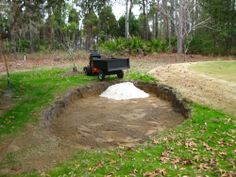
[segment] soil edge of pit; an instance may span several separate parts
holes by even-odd
[[[114,81],[112,82],[102,82],[91,84],[85,86],[81,86],[77,88],[67,92],[65,96],[56,101],[49,107],[44,111],[43,116],[43,121],[41,122],[41,126],[45,128],[49,126],[51,121],[52,120],[56,118],[62,113],[63,113],[66,108],[74,101],[78,99],[85,98],[92,95],[97,95],[101,93],[110,86],[114,84],[125,82],[126,81]],[[154,94],[158,97],[162,99],[170,102],[177,112],[181,113],[185,118],[190,118],[191,116],[191,109],[190,107],[191,101],[185,98],[178,92],[173,88],[167,85],[159,83],[146,83],[138,81],[134,82],[130,81],[137,87],[147,92],[150,92]]]

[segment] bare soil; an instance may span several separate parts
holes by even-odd
[[[11,108],[14,106],[13,97],[14,96],[12,91],[9,89],[4,91],[1,93],[0,91],[0,118],[2,118],[2,117],[5,113],[6,112]]]
[[[172,64],[165,66],[161,66],[156,68],[149,72],[151,74],[155,76],[162,82],[175,88],[185,97],[191,99],[196,102],[201,103],[204,105],[207,105],[216,109],[222,110],[225,112],[236,115],[236,84],[232,82],[227,81],[196,72],[191,70],[189,66],[195,63],[185,63],[183,64]]]
[[[86,99],[82,99],[74,103],[70,108],[66,110],[64,114],[54,121],[51,127],[51,132],[66,141],[74,143],[85,148],[123,146],[132,146],[144,141],[149,136],[166,129],[174,127],[179,124],[184,120],[182,116],[175,112],[168,102],[161,100],[154,96],[149,97],[151,98],[143,99],[137,99],[126,101],[117,101],[99,97],[90,97]]]
[[[70,66],[74,63],[80,68],[88,64],[88,54],[84,52],[80,53],[75,53],[74,59],[72,62],[69,58],[67,53],[56,52],[48,54],[31,54],[27,55],[25,61],[23,55],[15,56],[17,55],[11,55],[7,56],[9,67],[10,72],[14,71],[18,71],[37,68],[41,68],[46,66],[49,67],[55,67],[55,66],[59,67]],[[171,54],[165,53],[157,54],[142,56],[144,55],[134,56],[128,56],[131,60],[131,69],[136,70],[143,70],[148,71],[160,65],[163,65],[177,63],[193,62],[202,61],[209,61],[216,60],[219,58],[209,56],[193,55],[184,56],[184,55]],[[0,57],[0,73],[5,73],[5,66],[2,59]],[[228,60],[233,59],[230,57],[221,57],[220,60]],[[145,66],[140,68],[140,65]]]
[[[152,95],[149,98],[120,101],[111,100],[95,96],[91,96],[87,98],[77,100],[57,118],[53,120],[47,129],[43,129],[39,126],[27,126],[27,131],[16,137],[3,143],[0,149],[0,174],[28,172],[35,170],[45,170],[50,168],[68,158],[73,154],[80,149],[89,149],[121,147],[132,147],[147,140],[150,136],[155,135],[167,129],[172,128],[181,123],[185,120],[182,115],[176,112],[169,102],[164,101]]]

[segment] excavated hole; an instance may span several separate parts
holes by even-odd
[[[153,84],[135,83],[137,87],[142,89],[151,94],[150,98],[122,101],[115,101],[99,97],[99,94],[114,83],[101,82],[88,86],[80,87],[69,92],[62,98],[47,109],[44,114],[38,126],[27,125],[26,131],[14,138],[3,142],[0,151],[0,174],[14,174],[24,172],[30,172],[36,170],[44,170],[49,169],[70,157],[80,149],[103,148],[122,146],[130,147],[143,142],[153,135],[158,135],[158,133],[167,129],[173,128],[184,121],[184,118],[190,117],[191,111],[188,106],[188,102],[171,88],[165,85],[159,84]],[[9,160],[9,154],[11,157]]]
[[[69,144],[84,148],[91,148],[119,146],[133,146],[147,139],[151,135],[157,134],[159,132],[176,126],[184,121],[184,117],[179,113],[176,112],[169,102],[160,99],[156,96],[152,94],[149,98],[120,101],[111,100],[106,98],[102,98],[98,96],[91,96],[75,101],[56,119],[52,123],[50,127],[50,132]]]

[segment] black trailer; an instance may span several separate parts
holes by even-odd
[[[93,53],[90,55],[90,59],[89,66],[85,67],[84,68],[84,72],[88,75],[98,75],[99,80],[104,80],[106,75],[111,75],[116,74],[118,78],[123,78],[124,74],[123,70],[130,68],[130,65],[129,58],[103,58],[98,54]]]

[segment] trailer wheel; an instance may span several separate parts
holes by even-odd
[[[124,73],[125,72],[121,71],[117,73],[117,77],[121,79],[124,77]]]
[[[98,78],[101,82],[102,81],[105,79],[105,74],[101,71],[100,73],[99,71]]]
[[[88,76],[92,74],[91,68],[89,67],[84,67],[84,70],[83,68],[85,75],[89,75]]]

